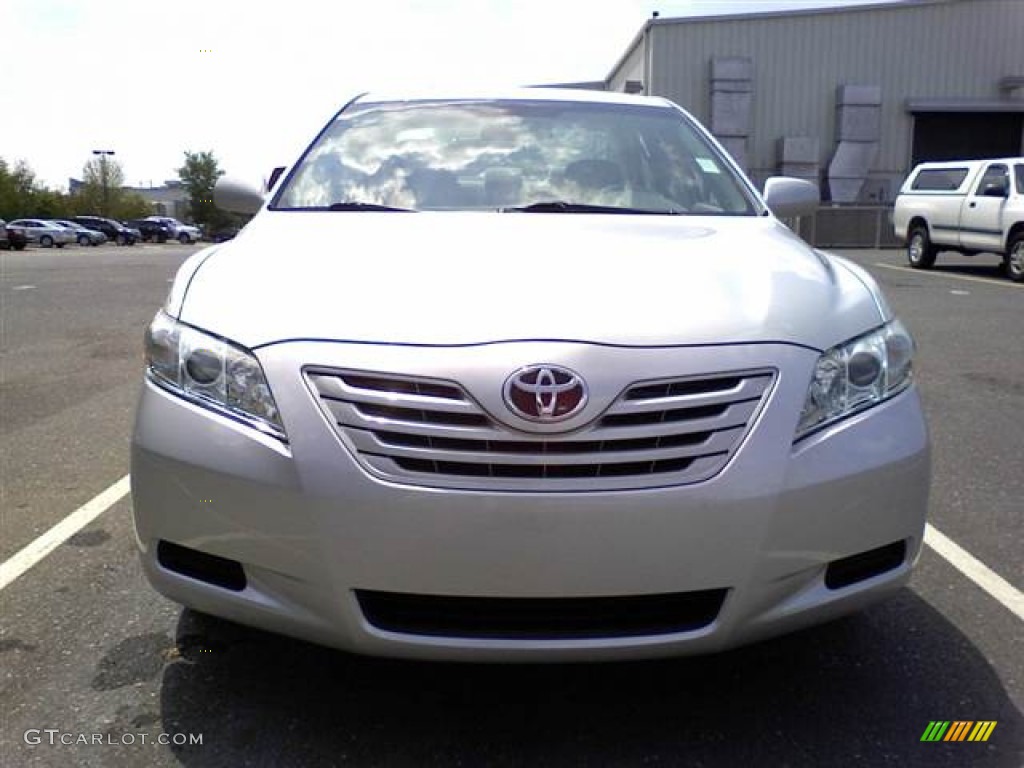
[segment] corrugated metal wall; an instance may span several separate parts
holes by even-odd
[[[948,2],[802,15],[784,15],[652,24],[650,30],[651,66],[646,92],[672,98],[707,123],[709,116],[709,73],[713,56],[745,56],[753,58],[755,72],[752,129],[748,152],[750,172],[760,178],[776,169],[778,139],[785,136],[817,136],[821,142],[821,167],[826,168],[835,146],[835,89],[842,84],[873,84],[882,86],[882,142],[872,175],[900,177],[906,173],[911,154],[912,120],[905,107],[909,98],[999,98],[999,78],[1024,74],[1024,0],[952,0]]]

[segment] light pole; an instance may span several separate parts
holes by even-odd
[[[103,215],[109,217],[109,185],[108,176],[107,157],[115,155],[115,151],[111,150],[103,150],[93,149],[92,154],[100,156],[100,165],[101,181],[103,197]]]

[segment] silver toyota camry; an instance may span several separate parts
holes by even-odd
[[[930,474],[928,437],[912,369],[914,343],[869,275],[849,261],[810,248],[776,218],[808,211],[818,197],[806,182],[773,177],[761,195],[708,133],[682,109],[662,99],[552,90],[519,90],[490,94],[365,95],[345,105],[269,192],[225,181],[217,192],[223,205],[259,213],[233,241],[198,252],[183,265],[146,335],[146,371],[133,440],[131,475],[136,531],[145,573],[159,592],[199,611],[359,653],[431,659],[514,661],[637,658],[715,651],[836,617],[889,595],[906,582],[921,548]]]

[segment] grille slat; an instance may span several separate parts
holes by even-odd
[[[593,436],[624,438],[658,436],[667,436],[712,430],[732,429],[746,425],[757,409],[760,401],[749,401],[725,406],[714,406],[715,411],[703,413],[689,408],[691,418],[685,420],[681,415],[669,420],[660,420],[655,423],[649,423],[650,413],[638,414],[642,418],[633,423],[627,418],[630,414],[619,414],[604,417],[599,421],[600,425],[591,432]],[[605,419],[612,419],[611,423],[607,423]]]
[[[634,387],[628,390],[626,395],[608,409],[607,415],[626,413],[632,414],[650,411],[667,411],[702,406],[722,405],[745,400],[759,400],[772,376],[741,378],[734,377],[694,382],[691,391],[672,383],[650,386]]]
[[[625,400],[663,399],[677,397],[715,396],[740,387],[744,382],[752,380],[737,376],[718,377],[682,380],[673,380],[657,383],[651,383],[630,387],[625,396]]]
[[[466,391],[453,382],[378,373],[315,370],[306,373],[320,403],[340,434],[368,469],[389,479],[425,486],[496,490],[593,490],[638,488],[703,481],[722,470],[749,429],[774,380],[774,371],[764,371],[642,382],[630,385],[600,413],[592,414],[591,424],[564,434],[530,433],[531,424],[519,433],[489,415]]]
[[[417,485],[448,488],[533,492],[548,490],[555,491],[582,491],[604,489],[626,490],[695,482],[712,477],[720,470],[726,458],[720,455],[680,460],[677,466],[661,465],[652,473],[649,461],[642,469],[642,474],[623,474],[621,467],[617,473],[601,464],[563,465],[555,470],[549,469],[550,465],[521,466],[497,464],[482,465],[457,462],[433,462],[399,459],[368,454],[359,455],[370,469],[379,475]],[[686,467],[681,466],[684,461],[690,462]]]
[[[478,427],[450,424],[426,423],[374,417],[370,419],[363,418],[357,407],[352,404],[329,400],[321,401],[342,429],[380,429],[430,437],[436,436],[461,437],[486,440],[491,439],[500,439],[508,434],[492,427]]]
[[[352,381],[360,381],[361,377],[341,377],[317,376],[316,385],[322,397],[328,398],[344,402],[356,402],[386,406],[394,405],[399,402],[405,407],[413,407],[419,410],[474,414],[479,413],[478,407],[473,403],[463,398],[456,389],[456,397],[439,395],[445,388],[437,387],[432,389],[416,385],[416,382],[408,382],[396,380],[396,390],[386,391],[380,388],[383,383],[379,378],[371,381],[377,385],[371,388],[366,386],[361,387],[353,386]],[[411,389],[404,393],[402,389]]]
[[[502,450],[501,441],[486,441],[431,439],[428,444],[411,445],[401,436],[397,444],[381,434],[363,430],[351,430],[350,435],[358,450],[379,455],[413,459],[434,459],[485,464],[546,464],[553,465],[626,463],[637,460],[638,456],[650,461],[686,457],[695,457],[726,453],[735,439],[735,430],[728,430],[718,433],[701,433],[696,436],[705,438],[691,443],[618,450],[558,450],[562,448],[572,447],[572,443],[561,444],[551,441],[538,441],[534,443],[514,442],[515,450]],[[554,451],[547,446],[558,446]],[[621,441],[609,441],[611,445]],[[600,444],[587,443],[582,446]],[[534,450],[520,450],[529,447]]]

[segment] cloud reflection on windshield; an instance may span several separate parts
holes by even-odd
[[[334,203],[354,201],[421,210],[484,210],[558,200],[584,204],[684,211],[702,203],[707,214],[738,207],[745,214],[750,206],[727,170],[672,110],[620,108],[616,105],[581,105],[569,102],[407,102],[359,106],[341,115],[305,159],[278,202],[277,208],[325,207]],[[718,179],[700,179],[713,173]]]

